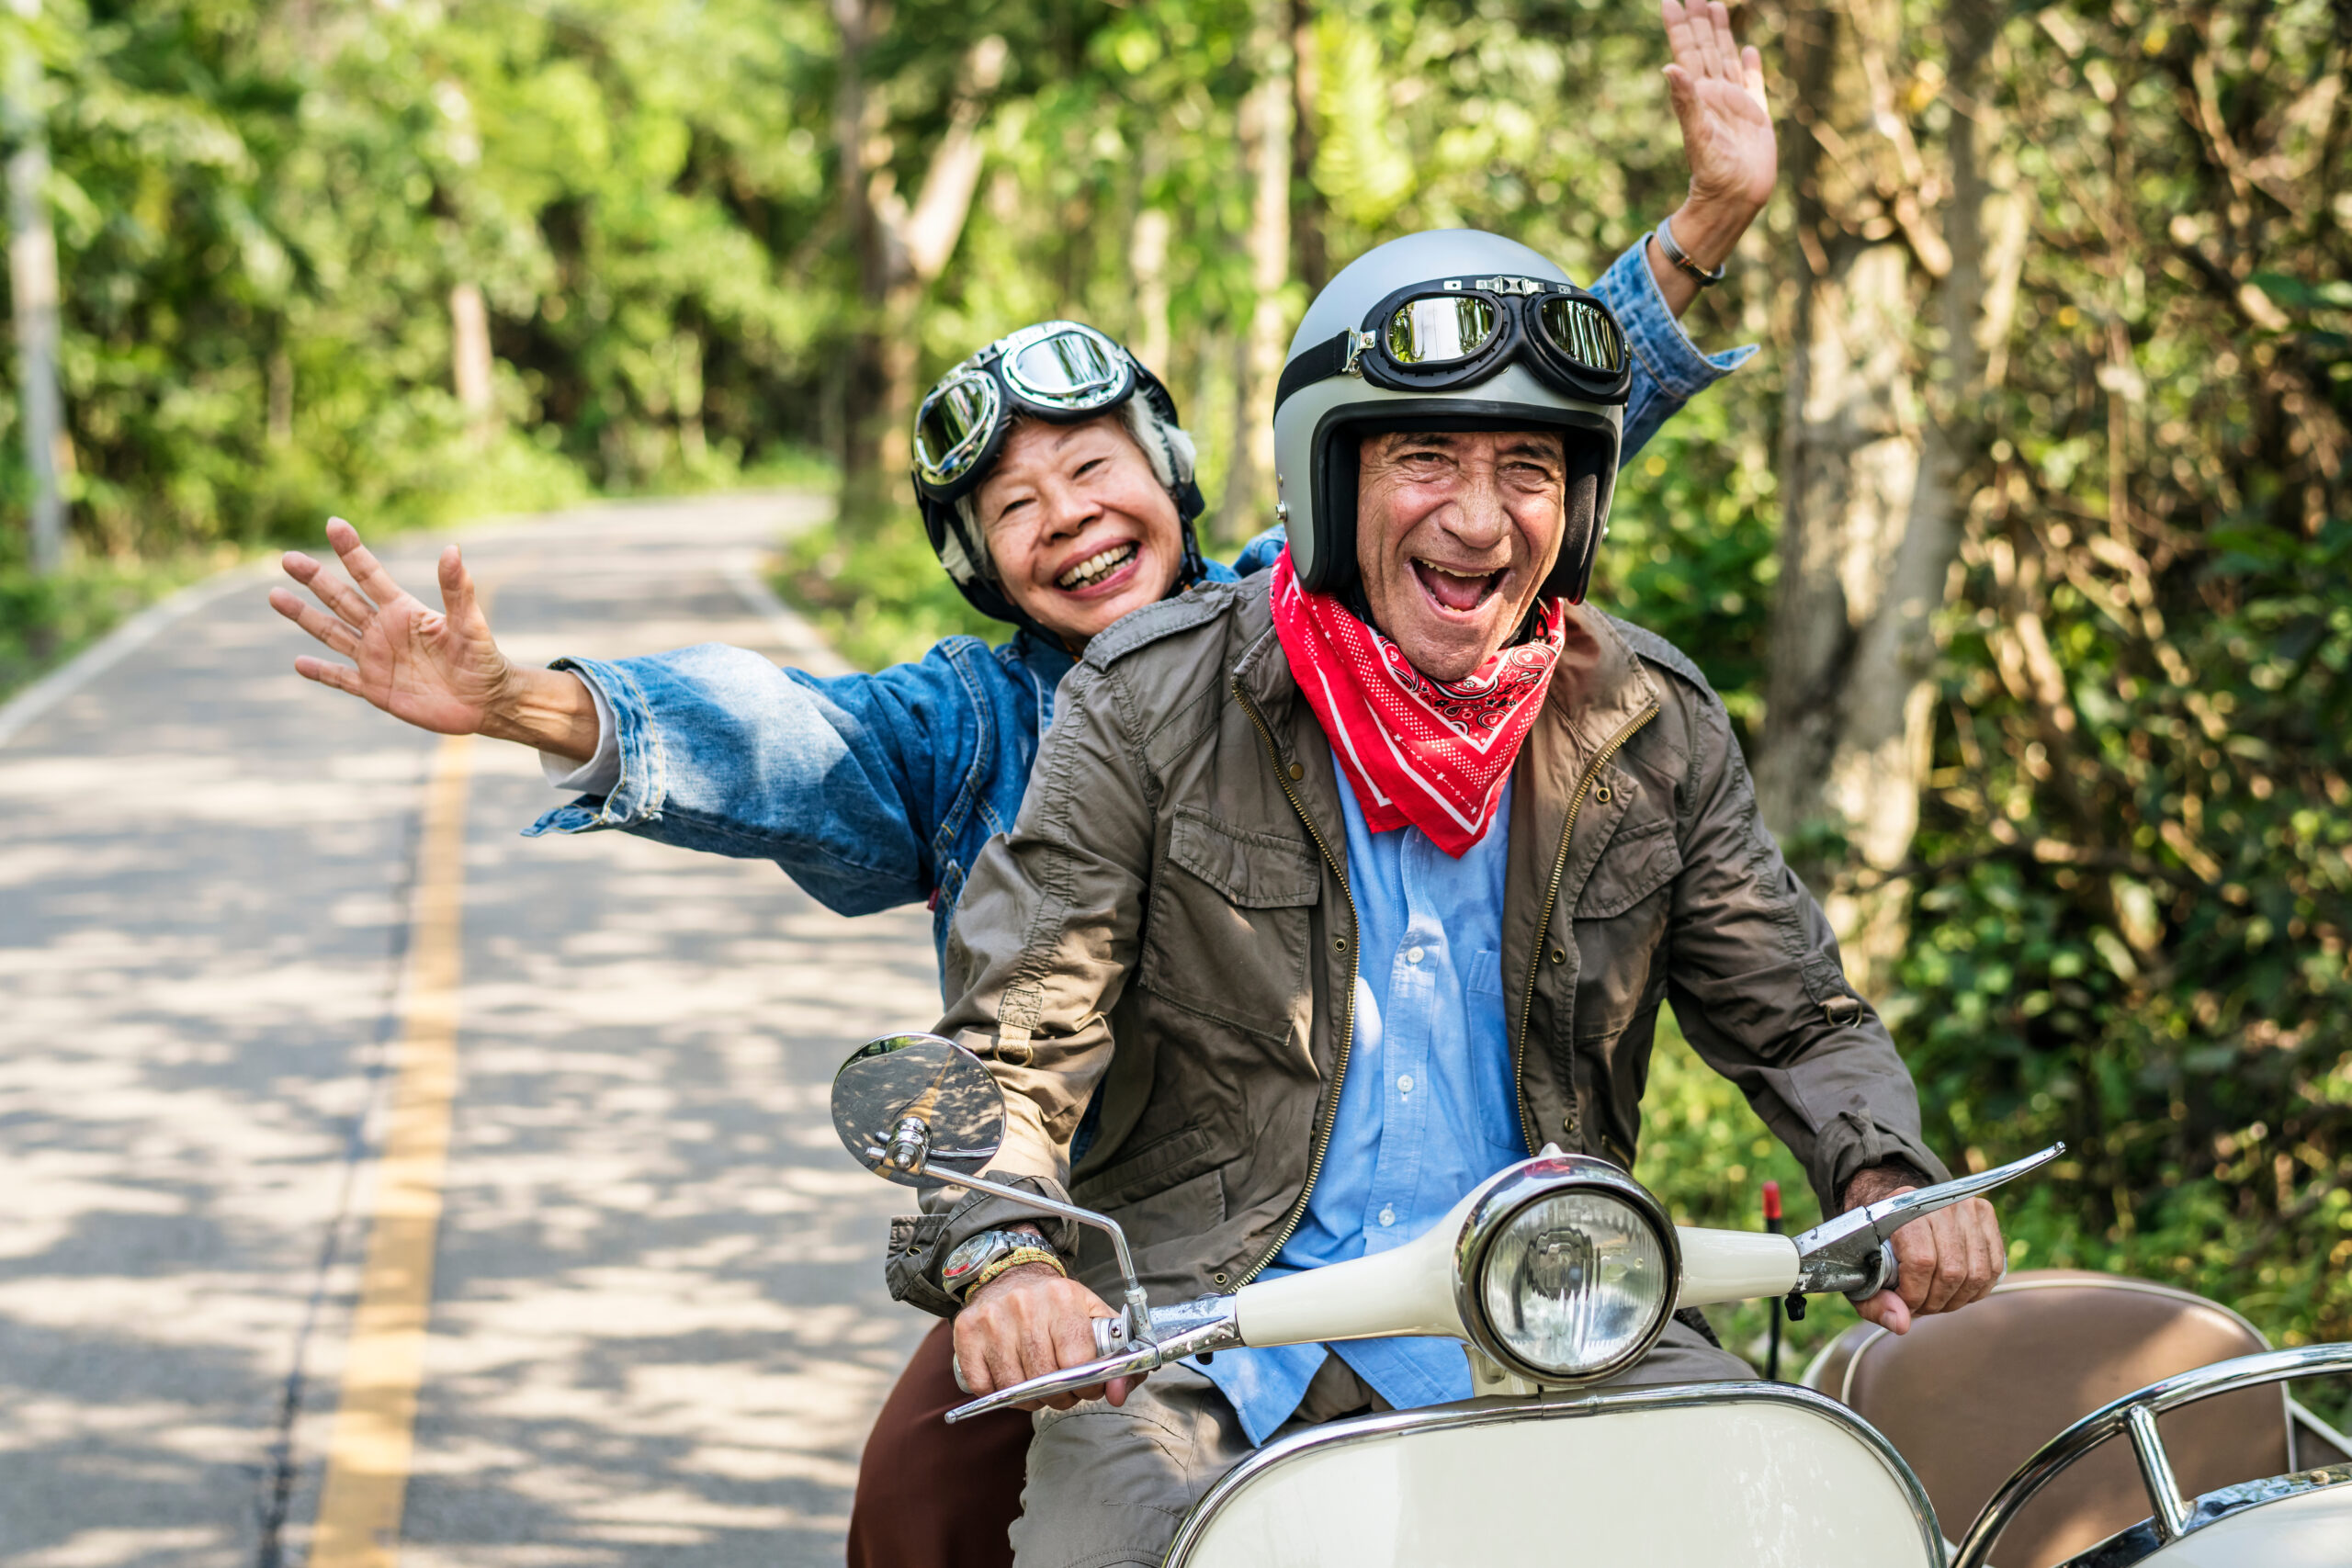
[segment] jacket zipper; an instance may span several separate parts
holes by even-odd
[[[1529,1111],[1524,1079],[1525,1046],[1532,1013],[1532,998],[1550,924],[1564,878],[1573,829],[1583,801],[1596,774],[1632,737],[1661,711],[1654,702],[1622,728],[1584,770],[1570,800],[1532,953],[1521,1019],[1513,1047],[1513,1075],[1516,1104],[1527,1154],[1532,1155],[1539,1147],[1537,1131]],[[1566,1086],[1568,1098],[1574,1103],[1574,1083]]]
[[[1272,1247],[1229,1287],[1235,1292],[1250,1282],[1273,1259],[1299,1226],[1328,1153],[1352,1043],[1354,991],[1358,955],[1351,952],[1344,1025],[1330,1087],[1329,1105],[1314,1143],[1306,1181]],[[1238,678],[1234,679],[1232,690],[1264,740],[1282,789],[1337,877],[1349,908],[1351,943],[1361,924],[1344,871],[1291,784],[1280,749]]]

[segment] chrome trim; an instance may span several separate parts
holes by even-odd
[[[2290,1468],[2297,1470],[2325,1467],[2310,1466],[2302,1462],[2301,1448],[2305,1441],[2314,1439],[2328,1446],[2346,1460],[2352,1460],[2352,1440],[2289,1395],[2287,1401],[2289,1418]]]
[[[1546,1387],[1573,1387],[1601,1381],[1629,1368],[1652,1350],[1671,1318],[1683,1271],[1677,1230],[1660,1201],[1627,1172],[1608,1160],[1579,1154],[1557,1154],[1530,1158],[1495,1177],[1467,1215],[1455,1243],[1453,1287],[1458,1315],[1480,1350],[1507,1372]],[[1486,1318],[1481,1275],[1487,1252],[1510,1222],[1531,1203],[1575,1189],[1599,1190],[1625,1202],[1657,1232],[1668,1261],[1666,1285],[1656,1319],[1628,1352],[1590,1371],[1573,1374],[1536,1367],[1512,1354]]]
[[[1951,1568],[1984,1568],[1993,1544],[2018,1511],[2051,1481],[2089,1451],[2130,1427],[2135,1411],[2145,1408],[2148,1419],[2224,1393],[2305,1377],[2352,1372],[2352,1344],[2329,1344],[2242,1357],[2185,1372],[2125,1395],[2087,1415],[2044,1445],[1999,1488],[1962,1537]],[[2203,1524],[2191,1508],[2183,1535]]]
[[[2189,1517],[2178,1534],[2187,1535],[2257,1506],[2315,1492],[2352,1486],[2352,1463],[2241,1483],[2205,1494],[2191,1504]],[[2153,1518],[2137,1524],[2061,1564],[2057,1568],[2132,1568],[2170,1543]]]
[[[2154,1519],[2161,1538],[2168,1541],[2180,1536],[2187,1528],[2190,1511],[2180,1492],[2177,1478],[2165,1450],[2154,1416],[2146,1404],[2135,1404],[2126,1412],[2127,1425],[2143,1482],[2154,1508]]]
[[[1162,1568],[1189,1568],[1188,1558],[1221,1510],[1260,1474],[1303,1453],[1416,1432],[1457,1429],[1517,1422],[1591,1417],[1662,1409],[1756,1403],[1794,1404],[1840,1428],[1870,1450],[1898,1484],[1919,1528],[1925,1562],[1941,1567],[1944,1543],[1925,1488],[1888,1439],[1844,1406],[1812,1391],[1758,1381],[1674,1385],[1501,1403],[1488,1402],[1391,1412],[1328,1423],[1259,1449],[1219,1478],[1187,1515],[1162,1561]]]

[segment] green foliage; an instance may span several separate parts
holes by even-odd
[[[806,612],[832,647],[855,667],[867,670],[920,659],[934,643],[948,636],[971,635],[1000,643],[1010,634],[1005,624],[984,617],[966,601],[942,570],[924,536],[921,520],[911,510],[898,513],[879,527],[854,536],[830,529],[810,530],[786,546],[775,587]]]
[[[37,35],[51,82],[51,195],[65,288],[63,370],[74,467],[68,485],[81,545],[121,560],[200,540],[309,537],[330,511],[378,525],[548,506],[601,488],[707,483],[813,437],[812,347],[837,311],[823,288],[781,276],[777,253],[804,242],[828,195],[816,133],[830,39],[820,12],[738,2],[687,9],[606,6],[385,8],[353,5],[96,4],[52,8]],[[490,429],[459,407],[451,386],[451,288],[463,282],[487,295],[497,367]],[[0,500],[25,499],[11,400],[0,409]]]
[[[1634,1175],[1663,1201],[1677,1224],[1739,1230],[1762,1229],[1762,1183],[1777,1180],[1783,1198],[1785,1232],[1793,1235],[1818,1224],[1822,1215],[1801,1165],[1752,1111],[1734,1086],[1698,1059],[1668,1010],[1662,1010],[1643,1113],[1641,1145]],[[1813,1355],[1858,1320],[1849,1304],[1838,1297],[1813,1299],[1803,1322],[1784,1323],[1781,1377],[1794,1382]],[[1707,1311],[1726,1348],[1765,1371],[1770,1303],[1758,1302]]]
[[[2011,1223],[2037,1262],[2123,1269],[2228,1300],[2284,1344],[2352,1337],[2352,788],[2351,495],[2344,475],[2351,256],[2328,213],[2346,200],[2343,118],[2315,114],[2308,85],[2343,68],[2347,31],[2342,12],[2293,3],[2195,28],[2090,6],[2059,7],[2008,28],[2003,107],[2019,123],[2016,165],[2033,216],[2007,380],[1998,398],[1958,597],[1949,610],[1933,773],[1917,842],[1914,941],[1890,1003],[1943,1148],[1996,1160],[2063,1136],[2071,1159]],[[2244,175],[2222,137],[2266,145],[2261,219],[2232,202]]]
[[[0,697],[4,697],[90,643],[151,601],[233,560],[233,551],[189,551],[158,560],[79,562],[56,576],[37,579],[19,562],[0,562]]]

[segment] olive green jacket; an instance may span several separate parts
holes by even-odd
[[[1121,1221],[1146,1283],[1161,1301],[1238,1288],[1271,1259],[1298,1224],[1325,1154],[1353,1039],[1357,923],[1347,881],[1340,784],[1323,729],[1294,682],[1259,575],[1141,610],[1094,639],[1064,686],[1017,822],[974,863],[948,942],[945,1032],[985,1059],[1008,1097],[1007,1141],[993,1170],[1032,1179]],[[1893,1159],[1943,1179],[1921,1139],[1915,1089],[1880,1019],[1847,985],[1828,924],[1765,829],[1724,709],[1690,661],[1657,637],[1582,606],[1569,611],[1563,658],[1515,765],[1500,959],[1523,1137],[1633,1165],[1657,1011],[1669,999],[1686,1035],[1802,1159],[1826,1204],[1857,1171]],[[1106,1245],[1000,1200],[950,1198],[895,1228],[889,1273],[895,1294],[935,1312],[953,1307],[935,1282],[946,1249],[1012,1217],[1039,1219],[1098,1287],[1113,1275]],[[1100,1129],[1072,1179],[1069,1142],[1100,1085]]]

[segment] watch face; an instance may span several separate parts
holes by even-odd
[[[942,1268],[941,1280],[943,1286],[952,1293],[962,1280],[975,1274],[1001,1251],[1005,1250],[1003,1240],[998,1233],[989,1232],[969,1238],[951,1252]]]

